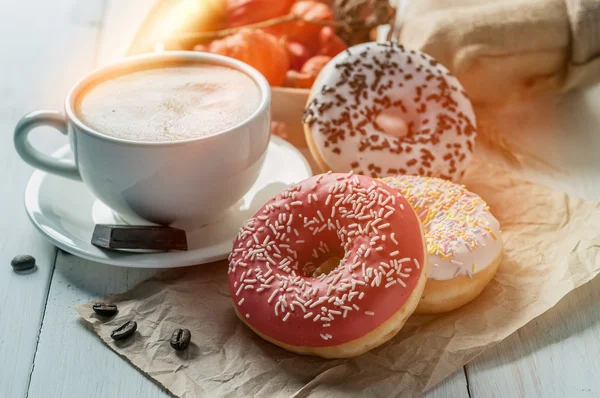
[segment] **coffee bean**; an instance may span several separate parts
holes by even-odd
[[[137,323],[134,321],[129,321],[112,331],[111,336],[112,339],[117,341],[125,339],[133,335],[137,329]]]
[[[104,317],[110,317],[114,315],[118,312],[118,308],[115,304],[105,303],[99,302],[101,303],[97,303],[93,304],[93,311],[97,314]]]
[[[17,255],[12,259],[11,264],[14,270],[21,271],[28,270],[32,268],[36,265],[36,261],[34,257],[29,255]]]
[[[191,332],[187,329],[176,329],[173,333],[170,340],[170,344],[172,348],[179,351],[184,350],[189,346],[191,339]]]

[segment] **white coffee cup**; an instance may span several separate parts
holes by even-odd
[[[34,167],[65,177],[83,181],[96,197],[127,220],[142,218],[151,222],[165,225],[182,222],[204,223],[214,219],[242,198],[255,181],[265,157],[270,135],[270,88],[265,78],[255,69],[234,59],[207,53],[178,51],[149,54],[127,58],[101,68],[79,81],[70,91],[65,100],[65,115],[57,111],[35,111],[23,117],[16,126],[14,134],[15,147],[21,158]],[[255,81],[260,90],[261,98],[258,108],[251,116],[240,124],[213,135],[178,141],[160,142],[147,142],[131,141],[105,135],[85,125],[75,112],[75,101],[85,88],[112,75],[158,63],[171,61],[209,63],[229,67],[245,73]],[[69,161],[52,157],[37,150],[30,144],[27,137],[32,129],[43,125],[53,127],[68,136],[75,161]]]

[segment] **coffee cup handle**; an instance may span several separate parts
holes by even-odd
[[[41,126],[48,126],[52,127],[66,135],[68,132],[67,123],[63,114],[57,111],[46,111],[42,110],[29,113],[22,118],[15,127],[14,134],[14,145],[20,157],[26,162],[36,168],[58,175],[75,180],[81,181],[81,177],[78,169],[74,161],[64,159],[60,159],[43,153],[35,149],[28,140],[29,133],[35,128]]]

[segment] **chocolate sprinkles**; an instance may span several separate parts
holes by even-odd
[[[303,121],[310,129],[316,144],[328,166],[335,171],[352,170],[376,177],[391,171],[456,179],[463,173],[470,160],[476,134],[475,117],[469,100],[457,79],[440,63],[427,55],[392,43],[367,43],[356,46],[339,55],[325,68],[317,84],[323,84],[320,88],[313,88],[310,101],[305,110]],[[406,126],[406,132],[397,136],[387,132],[379,117],[389,111],[401,118]],[[419,156],[411,155],[414,148]]]

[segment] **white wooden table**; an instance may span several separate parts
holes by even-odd
[[[12,144],[12,129],[23,113],[40,108],[60,109],[67,90],[80,76],[122,52],[149,1],[133,0],[22,0],[3,3],[0,9],[0,129],[0,192],[2,196],[0,213],[0,397],[161,397],[167,394],[107,348],[80,321],[70,306],[90,301],[105,294],[124,291],[153,274],[151,270],[124,269],[89,262],[62,252],[45,241],[28,222],[22,204],[24,187],[33,170],[18,158]],[[459,371],[428,393],[428,397],[600,397],[600,284],[599,278],[569,295],[555,307]],[[541,101],[513,112],[516,116],[505,120],[512,139],[563,172],[549,175],[553,168],[544,166],[541,172],[527,166],[523,171],[528,177],[587,199],[600,200],[600,87],[559,98]],[[9,264],[12,257],[21,253],[33,254],[39,263],[36,272],[25,275],[14,274]],[[40,129],[38,142],[43,150],[50,151],[67,142],[52,130]],[[530,167],[540,163],[526,162]]]

